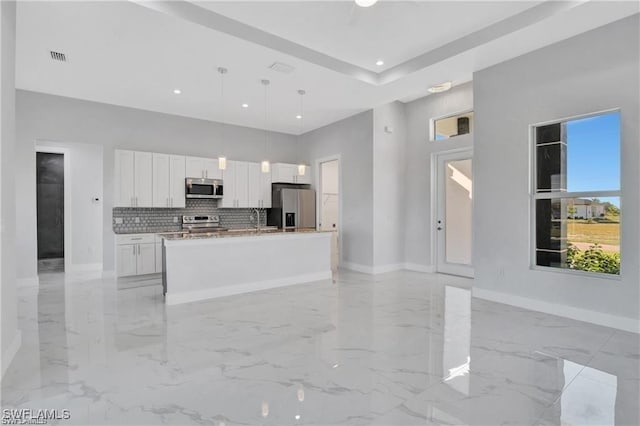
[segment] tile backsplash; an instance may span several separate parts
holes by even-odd
[[[219,215],[221,226],[229,228],[243,228],[255,226],[254,209],[223,209],[217,207],[218,200],[210,199],[186,199],[186,208],[113,208],[113,229],[116,234],[162,232],[181,231],[182,216],[205,215]],[[266,224],[266,210],[262,209],[261,214],[261,224]],[[116,224],[116,219],[122,219],[122,224]]]

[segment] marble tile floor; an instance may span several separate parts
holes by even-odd
[[[469,280],[449,276],[402,271],[375,276],[341,271],[335,284],[330,281],[295,286],[189,304],[165,307],[160,285],[118,286],[116,279],[65,278],[63,274],[42,274],[40,291],[21,289],[19,310],[23,344],[2,382],[2,408],[69,409],[72,418],[49,424],[80,425],[289,425],[304,424],[327,425],[500,425],[639,425],[638,407],[640,382],[640,339],[638,335],[471,298]]]

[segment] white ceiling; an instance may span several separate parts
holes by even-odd
[[[18,88],[166,113],[292,133],[313,129],[393,100],[407,101],[427,94],[426,87],[450,79],[456,84],[471,80],[472,72],[638,12],[638,2],[623,2],[521,3],[479,3],[474,1],[442,2],[381,2],[369,9],[354,9],[349,2],[262,2],[258,4],[193,4],[180,1],[164,2],[29,2],[18,3],[16,84]],[[306,88],[304,128],[295,117],[299,108],[298,88]],[[262,78],[269,78],[269,122],[265,127]],[[282,74],[266,68],[276,60],[295,66],[293,74]],[[218,66],[226,66],[224,111],[219,96]],[[68,63],[56,63],[49,58],[50,49],[66,53]],[[386,70],[370,65],[377,51],[384,57]],[[173,88],[181,88],[182,95],[173,95]],[[324,25],[331,25],[331,31],[323,31]],[[246,101],[250,108],[240,108]]]
[[[381,2],[373,7],[365,8],[358,7],[353,1],[308,1],[286,2],[242,1],[196,1],[200,6],[336,58],[376,72],[382,71],[523,11],[542,1],[423,1]],[[377,59],[385,61],[383,66],[376,66]]]

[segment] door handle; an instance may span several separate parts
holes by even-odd
[[[442,229],[442,227],[438,226],[437,229],[439,231],[443,230]]]

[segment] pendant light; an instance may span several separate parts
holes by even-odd
[[[267,115],[267,97],[268,87],[271,81],[264,79],[260,81],[264,87],[264,132],[265,134],[264,151],[265,158],[268,153],[268,139],[267,122],[268,124]],[[270,173],[270,161],[266,159],[261,162],[261,169],[262,173]]]
[[[224,75],[229,71],[223,67],[218,67],[217,71],[219,72],[220,76],[220,92],[221,114],[221,136],[222,152],[218,159],[218,168],[225,171],[227,162],[226,156],[224,155],[225,141],[224,128],[225,130],[224,107]]]
[[[298,93],[300,97],[300,112],[298,116],[300,121],[300,135],[298,139],[298,146],[302,138],[303,127],[304,113],[304,109],[303,98],[306,93],[306,91],[302,89],[298,89]],[[301,160],[298,166],[298,176],[304,176],[306,172],[306,166]],[[299,147],[295,150],[299,153]],[[298,158],[300,158],[299,156],[298,154]]]

